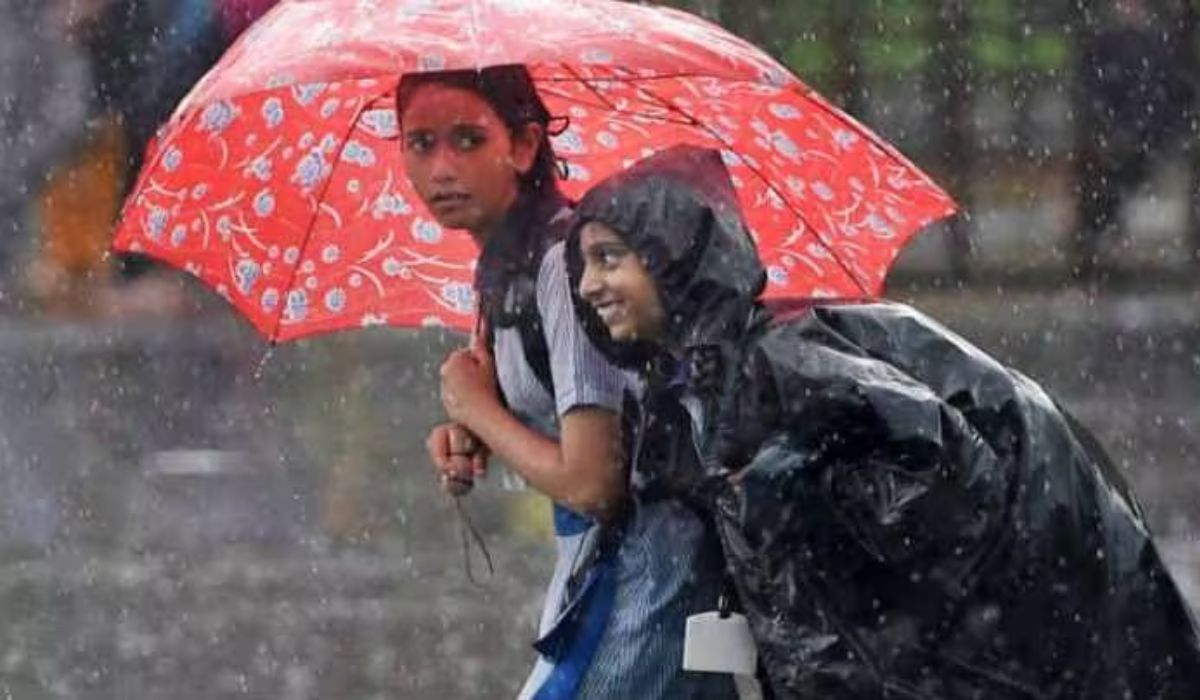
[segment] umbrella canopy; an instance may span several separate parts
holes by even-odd
[[[689,143],[722,151],[770,277],[769,297],[878,295],[890,264],[914,232],[955,209],[949,197],[892,147],[819,96],[765,53],[708,22],[681,11],[602,0],[293,0],[279,4],[244,35],[189,95],[163,130],[129,199],[114,245],[119,250],[146,253],[193,273],[237,306],[265,336],[279,340],[352,327],[377,324],[470,326],[474,315],[473,269],[478,250],[466,232],[442,231],[417,198],[405,178],[394,93],[403,74],[523,63],[551,112],[570,124],[553,142],[570,167],[565,192],[577,197],[599,179],[671,144]]]

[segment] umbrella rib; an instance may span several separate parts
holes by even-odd
[[[621,111],[610,99],[596,88],[591,81],[580,74],[574,67],[564,62],[559,64],[578,81],[581,83],[593,94],[609,109],[615,112]]]
[[[674,119],[665,118],[661,115],[629,109],[622,109],[616,105],[593,84],[600,81],[608,81],[608,78],[589,78],[580,74],[576,69],[566,63],[558,64],[572,75],[572,79],[561,79],[537,80],[545,83],[558,82],[562,83],[571,82],[577,82],[583,85],[591,94],[595,96],[602,106],[615,114],[636,117],[642,117],[662,122],[693,126],[693,121],[687,115]],[[585,105],[590,103],[561,94],[556,93],[560,98],[577,102]],[[623,82],[632,84],[636,82],[632,80],[616,79],[611,82]]]
[[[316,200],[319,205],[315,207],[306,230],[305,237],[301,245],[296,263],[291,272],[288,283],[285,287],[285,294],[275,321],[275,327],[268,339],[271,344],[277,342],[292,291],[294,291],[296,279],[305,254],[313,237],[313,231],[321,210],[319,204],[333,181],[339,165],[342,161],[342,155],[351,134],[357,125],[362,113],[372,101],[364,99],[355,112],[345,132],[341,143],[326,179],[321,185]]]
[[[834,260],[865,296],[874,296],[837,253],[836,249],[826,240],[817,227],[813,225],[767,177],[743,156],[718,132],[694,117],[688,112],[671,101],[644,87],[638,87],[642,92],[656,100],[669,110],[677,112],[694,126],[704,131],[731,151],[738,155],[741,160],[788,208],[813,234]]]
[[[591,80],[605,80],[615,82],[637,83],[644,82],[661,82],[681,79],[704,78],[733,83],[743,83],[751,85],[772,87],[776,88],[787,87],[776,84],[740,76],[726,75],[714,72],[689,71],[662,72],[651,75],[623,75],[615,74],[602,78],[591,78]],[[538,82],[570,82],[576,78],[554,77],[538,78]],[[811,90],[803,81],[796,79],[797,84]]]
[[[479,41],[479,9],[478,0],[469,0],[470,17],[468,22],[467,33],[470,38],[473,49],[474,61],[474,67],[477,72],[482,70],[482,58]]]
[[[639,116],[664,122],[675,123],[683,125],[693,125],[694,120],[688,115],[682,113],[678,120],[667,119],[662,116],[635,110],[619,108],[595,86],[595,82],[611,80],[607,78],[589,78],[580,74],[574,67],[566,63],[559,63],[563,68],[573,76],[575,80],[582,84],[607,108],[616,114],[627,115],[635,117]],[[621,82],[636,85],[638,81],[634,79],[617,78],[611,82]]]

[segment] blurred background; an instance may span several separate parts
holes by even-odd
[[[421,443],[441,414],[433,380],[442,355],[460,340],[448,334],[377,329],[281,346],[273,351],[214,295],[174,271],[107,252],[112,226],[150,136],[191,86],[272,0],[0,0],[0,387],[0,661],[0,698],[423,698],[512,696],[533,656],[528,646],[550,554],[546,503],[493,477],[464,503],[497,563],[490,578],[477,548],[463,545],[463,523],[434,483]],[[700,0],[669,3],[696,11],[768,49],[814,87],[884,136],[951,190],[966,213],[919,236],[889,281],[889,296],[915,304],[1043,384],[1092,428],[1133,483],[1181,588],[1200,606],[1200,65],[1199,2],[1184,0]]]

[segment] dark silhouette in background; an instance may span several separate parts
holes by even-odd
[[[43,178],[30,177],[29,191],[13,204],[0,203],[0,208],[11,229],[30,218],[35,225],[7,236],[0,248],[0,259],[9,261],[0,275],[10,288],[21,277],[40,310],[70,315],[121,315],[136,313],[176,314],[184,302],[178,276],[152,274],[156,265],[136,255],[109,256],[111,228],[142,164],[143,156],[157,129],[242,30],[274,4],[275,0],[49,0],[43,4],[18,0],[0,0],[1,16],[19,18],[11,26],[31,25],[42,39],[28,46],[29,59],[12,61],[11,66],[66,65],[59,74],[75,66],[82,88],[59,93],[57,106],[37,97],[49,86],[65,82],[53,74],[12,93],[14,105],[31,107],[8,112],[4,131],[27,130],[53,118],[65,123],[62,129],[38,128],[62,135],[36,138],[53,155],[24,158]],[[33,233],[32,263],[19,275],[16,250],[23,247]],[[5,67],[5,79],[21,69]]]
[[[1141,0],[1116,0],[1109,4],[1098,29],[1081,42],[1077,79],[1078,107],[1077,179],[1079,224],[1074,236],[1072,273],[1081,280],[1097,282],[1103,273],[1102,250],[1105,237],[1121,233],[1121,208],[1152,175],[1155,162],[1180,135],[1187,124],[1186,116],[1194,96],[1181,59],[1187,52],[1178,35],[1156,25],[1151,7]]]

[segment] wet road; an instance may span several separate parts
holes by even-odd
[[[549,566],[544,504],[534,496],[503,490],[494,478],[469,500],[469,510],[496,560],[497,574],[478,586],[467,579],[456,511],[437,491],[421,453],[424,432],[440,415],[431,378],[452,337],[377,329],[278,348],[257,379],[253,378],[265,347],[248,329],[220,310],[176,324],[134,324],[116,328],[0,322],[0,588],[0,697],[205,700],[217,698],[484,698],[512,696],[530,660],[528,646],[541,585]],[[1200,305],[1194,293],[1093,299],[1077,295],[1039,296],[973,292],[912,295],[913,300],[973,340],[1042,382],[1100,436],[1135,485],[1181,584],[1200,604]]]

